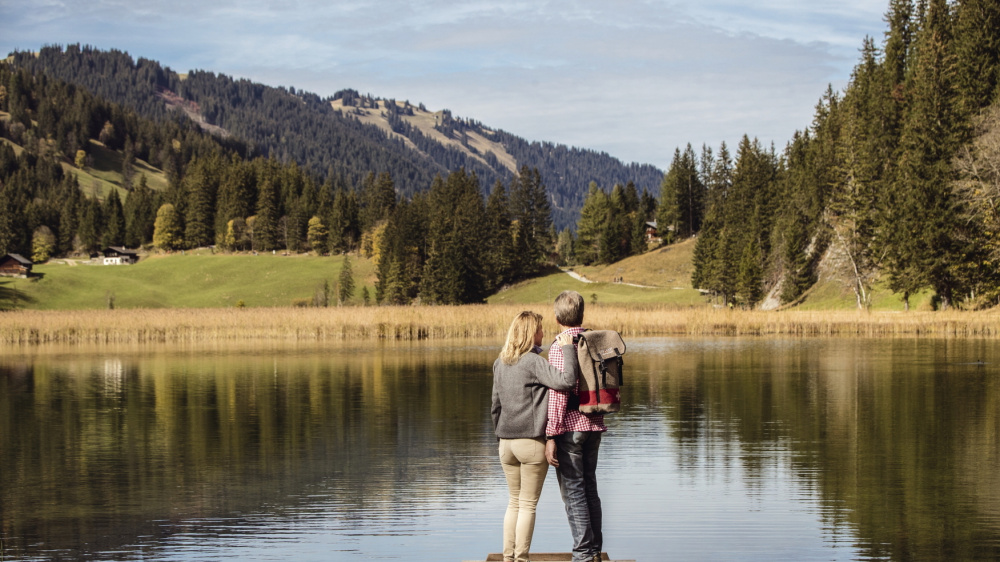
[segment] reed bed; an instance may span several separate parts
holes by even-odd
[[[555,324],[550,307],[539,305],[470,305],[458,306],[210,309],[149,309],[78,311],[16,311],[0,313],[0,346],[18,346],[53,343],[74,344],[194,343],[274,340],[306,342],[315,341],[455,339],[503,339],[512,317],[527,308],[544,314],[547,337],[554,335]],[[1000,336],[1000,312],[918,312],[900,313],[841,311],[802,312],[798,311],[766,312],[695,308],[680,309],[663,306],[625,306],[601,305],[587,307],[586,326],[619,330],[624,336],[836,336],[882,337],[904,336],[993,338]]]

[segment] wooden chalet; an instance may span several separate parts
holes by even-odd
[[[21,277],[26,277],[30,276],[33,263],[29,260],[18,254],[7,254],[0,258],[0,276]]]
[[[138,260],[138,256],[136,252],[127,249],[123,247],[109,246],[102,250],[104,265],[127,265],[136,263]]]
[[[652,242],[659,241],[660,238],[658,232],[658,224],[656,220],[651,221],[647,221],[645,224],[645,228],[646,240],[648,243]]]

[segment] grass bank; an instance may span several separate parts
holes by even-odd
[[[410,340],[467,338],[503,340],[510,320],[521,310],[532,309],[544,315],[547,338],[553,334],[555,327],[550,305],[486,305],[445,306],[221,309],[202,309],[59,311],[13,311],[0,314],[0,346],[13,347],[47,343],[79,344],[186,343],[265,341],[313,342],[351,340]],[[879,337],[912,336],[943,337],[1000,337],[1000,312],[911,312],[906,314],[835,311],[798,311],[770,312],[655,306],[595,305],[587,307],[587,326],[616,329],[625,336],[842,336]]]

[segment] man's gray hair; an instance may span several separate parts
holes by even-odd
[[[558,295],[555,300],[554,307],[555,318],[560,325],[568,327],[578,327],[582,325],[584,314],[584,299],[577,291],[567,290]]]

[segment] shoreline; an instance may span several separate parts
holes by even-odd
[[[129,309],[74,311],[9,311],[0,313],[0,347],[17,347],[44,344],[172,343],[220,341],[368,341],[377,340],[504,339],[511,319],[522,310],[533,310],[543,315],[546,338],[554,336],[556,327],[550,305],[481,305],[449,306],[379,306],[371,307],[212,309]],[[852,311],[754,311],[658,306],[589,305],[586,311],[586,326],[617,330],[625,337],[652,336],[820,336],[843,337],[961,337],[1000,338],[1000,311],[966,312],[962,311],[901,313]]]

